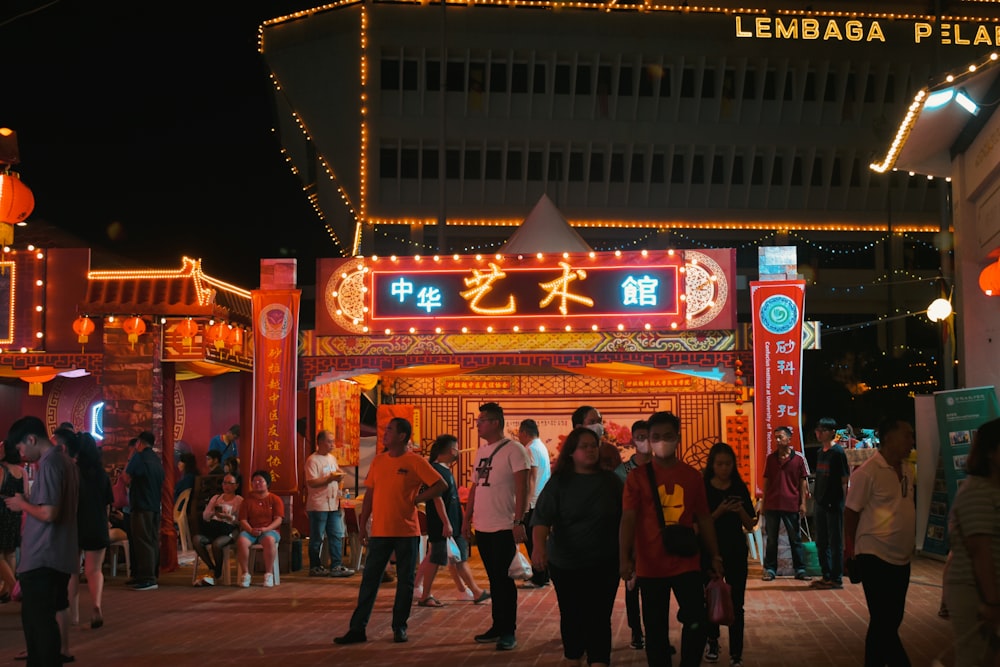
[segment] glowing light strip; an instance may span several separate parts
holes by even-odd
[[[817,223],[801,221],[791,222],[758,222],[686,221],[682,220],[662,221],[587,220],[571,222],[573,228],[612,228],[635,229],[655,229],[666,231],[681,229],[768,231],[776,230],[784,232],[795,230],[808,231],[889,232],[888,225],[884,223],[854,224],[850,223]],[[446,225],[453,226],[515,227],[522,225],[523,219],[457,219],[449,218]],[[935,233],[940,231],[939,223],[918,224],[894,223],[892,231],[916,233]],[[401,225],[408,226],[436,224],[436,219],[393,219],[371,218],[368,223],[378,225]]]
[[[729,7],[709,5],[659,4],[648,2],[635,5],[621,5],[615,0],[604,2],[561,2],[557,0],[445,0],[446,5],[461,7],[543,8],[557,10],[575,9],[586,10],[599,10],[605,13],[630,11],[638,13],[659,12],[762,15],[769,14],[814,17],[882,19],[893,20],[916,20],[937,23],[953,22],[988,23],[1000,23],[1000,17],[991,16],[947,15],[936,16],[932,14],[845,10],[816,10],[769,9],[757,7]],[[343,0],[339,2],[323,4],[316,7],[267,20],[259,27],[259,50],[263,52],[263,28],[305,18],[332,10],[356,4],[369,5],[359,0]],[[430,4],[441,5],[427,0],[398,0],[390,4],[407,4],[425,6]],[[372,0],[376,4],[386,0]]]
[[[359,39],[360,43],[360,92],[359,109],[361,121],[360,126],[359,204],[359,216],[361,221],[365,221],[367,208],[368,150],[369,137],[366,116],[368,109],[367,101],[368,97],[368,15],[367,4],[361,6]],[[352,248],[352,254],[356,254],[358,247]]]

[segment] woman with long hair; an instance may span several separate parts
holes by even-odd
[[[618,535],[622,511],[623,482],[613,471],[602,469],[600,461],[600,441],[596,433],[586,427],[577,427],[566,437],[554,466],[552,476],[540,493],[532,517],[533,542],[532,565],[547,570],[554,585],[560,612],[560,628],[564,658],[568,664],[579,664],[584,655],[591,667],[609,664],[611,651],[611,616],[619,583]]]
[[[967,667],[973,665],[994,665],[1000,663],[998,631],[1000,624],[1000,514],[997,510],[1000,506],[1000,418],[984,423],[977,431],[966,460],[967,476],[955,495],[949,520],[950,554],[944,577],[944,595],[955,636],[956,667]]]
[[[175,484],[174,491],[174,503],[182,492],[189,489],[193,490],[198,472],[197,461],[195,457],[192,453],[186,452],[179,455],[178,468],[179,477]]]
[[[84,557],[84,569],[92,604],[91,628],[96,629],[103,626],[102,600],[104,584],[103,563],[106,551],[110,543],[109,532],[109,509],[114,501],[111,483],[102,463],[101,454],[92,435],[81,431],[67,441],[67,453],[76,460],[79,471],[79,496],[77,517],[78,527],[78,542]],[[79,574],[71,577],[70,586],[71,609],[77,610],[79,586]]]
[[[0,502],[0,586],[0,603],[10,602],[16,581],[15,572],[15,552],[20,545],[21,533],[22,512],[9,510],[4,503]],[[0,448],[0,497],[8,497],[18,493],[24,494],[24,474],[19,453],[14,443],[3,442]]]
[[[726,581],[731,588],[734,614],[734,620],[729,626],[729,650],[731,667],[742,667],[742,657],[744,638],[744,603],[748,570],[748,547],[744,529],[751,530],[755,522],[755,514],[749,491],[737,470],[735,452],[727,443],[718,442],[710,449],[706,466],[703,472],[708,503],[713,518]],[[709,622],[705,655],[706,662],[718,662],[720,626]]]

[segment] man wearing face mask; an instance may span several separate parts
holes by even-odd
[[[630,471],[648,462],[651,458],[648,437],[648,427],[645,420],[638,420],[631,425],[632,440],[636,451],[631,457],[616,468],[615,472],[624,482]],[[625,598],[628,624],[631,630],[632,637],[630,645],[633,649],[641,650],[645,647],[640,612],[639,590],[634,581],[629,581],[626,585]]]
[[[603,424],[603,418],[597,409],[587,404],[576,409],[571,416],[572,428],[583,427],[590,429],[598,436],[600,443],[599,458],[601,467],[614,472],[621,463],[621,454],[615,446],[604,439],[605,430]]]
[[[722,577],[723,571],[714,526],[701,473],[677,458],[680,420],[670,412],[656,412],[647,423],[652,460],[629,473],[625,485],[619,543],[621,577],[628,582],[635,574],[642,599],[642,619],[647,631],[645,642],[647,664],[656,666],[672,664],[667,633],[669,598],[672,591],[679,605],[678,620],[683,624],[680,667],[700,666],[707,633],[707,614],[702,574],[701,552],[707,554],[711,576]],[[665,541],[664,534],[674,534],[676,538]],[[697,538],[693,529],[697,523]]]

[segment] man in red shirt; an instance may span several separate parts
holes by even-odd
[[[647,664],[660,666],[672,664],[667,633],[670,592],[674,593],[679,607],[677,618],[683,623],[680,667],[700,666],[707,633],[707,616],[701,561],[701,550],[707,554],[713,576],[722,577],[722,560],[719,554],[714,524],[708,504],[702,474],[676,457],[680,420],[670,412],[657,412],[647,421],[652,460],[631,470],[626,478],[620,533],[620,574],[627,582],[635,573],[642,600],[642,620],[647,629],[646,648]],[[663,537],[664,527],[681,534],[668,551]],[[700,550],[694,530],[697,523]],[[655,494],[650,478],[651,472],[655,483]]]
[[[800,523],[806,512],[806,502],[808,495],[807,473],[805,459],[794,452],[791,439],[792,433],[790,427],[780,426],[774,429],[775,450],[766,458],[764,474],[764,487],[763,510],[767,537],[765,552],[763,581],[774,581],[777,570],[777,560],[779,523],[784,525],[791,549],[796,579],[806,581],[811,578],[806,573],[800,533]]]

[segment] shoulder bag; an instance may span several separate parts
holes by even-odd
[[[663,509],[661,504],[653,468],[654,462],[649,462],[646,467],[651,488],[652,496],[661,528],[661,535],[664,547],[668,554],[684,557],[696,556],[699,552],[699,546],[697,536],[693,528],[676,523],[667,525],[664,518]]]

